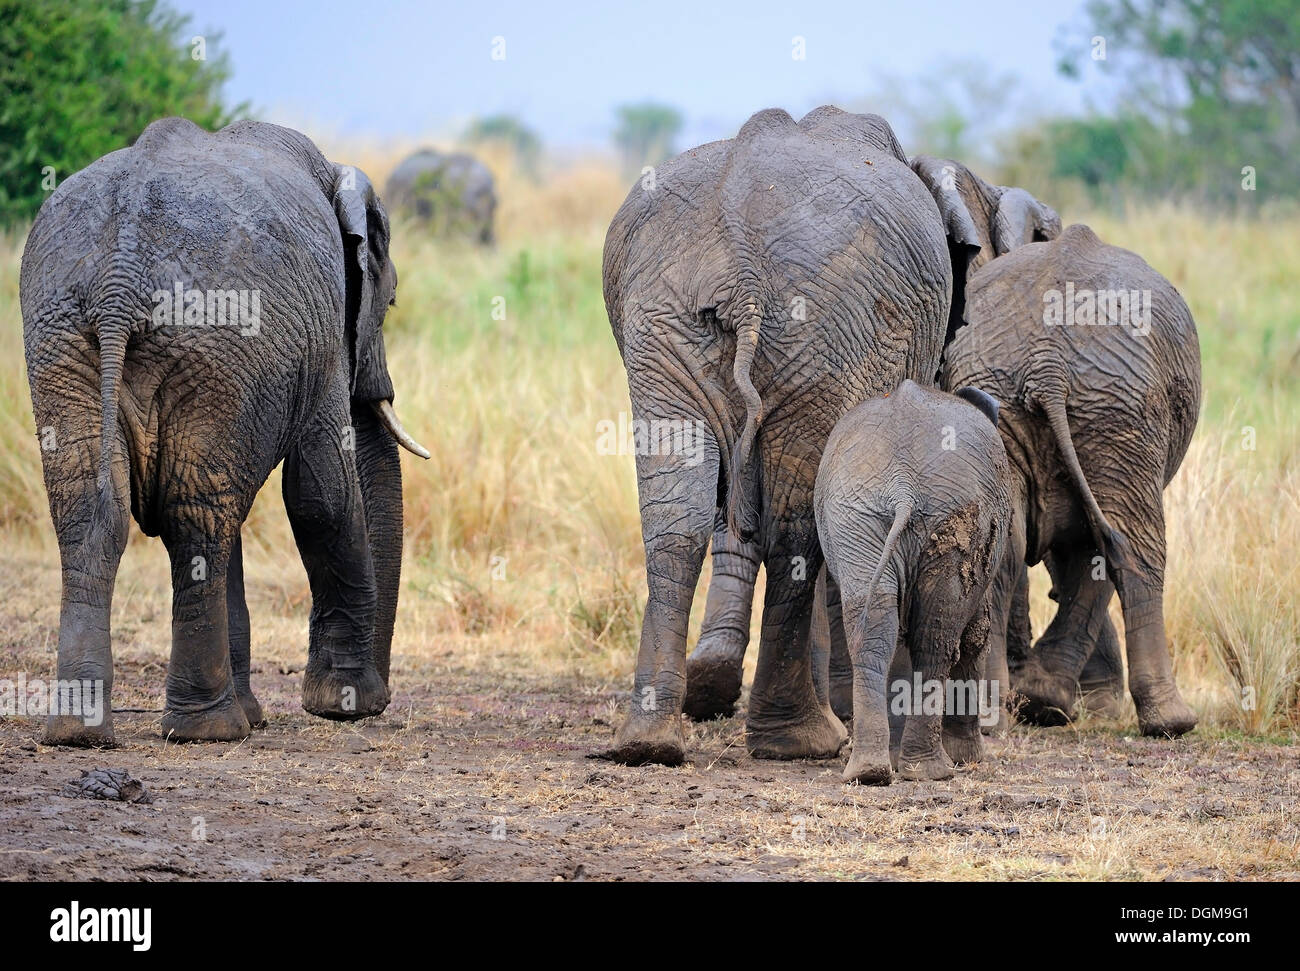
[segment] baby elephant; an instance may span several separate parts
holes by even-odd
[[[892,761],[903,779],[949,779],[955,763],[977,762],[982,755],[980,677],[990,626],[991,583],[1004,552],[1010,515],[1007,458],[996,427],[998,404],[983,392],[969,386],[952,395],[905,381],[893,395],[866,401],[848,412],[832,430],[817,476],[815,498],[817,529],[830,574],[838,580],[853,672],[853,747],[843,781],[889,785]],[[895,674],[903,675],[886,690],[896,652]],[[999,698],[985,701],[996,712]]]

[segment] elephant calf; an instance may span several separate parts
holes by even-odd
[[[893,761],[904,780],[943,779],[953,775],[953,764],[978,761],[982,754],[979,683],[989,634],[992,580],[1004,556],[1010,512],[1006,453],[996,428],[998,405],[976,388],[963,388],[956,397],[906,380],[893,395],[866,401],[847,413],[830,434],[814,490],[817,528],[829,573],[838,581],[853,671],[853,747],[843,781],[888,785]],[[920,677],[893,682],[886,694],[891,661],[904,647],[911,656],[905,670]],[[907,714],[891,738],[889,708]]]

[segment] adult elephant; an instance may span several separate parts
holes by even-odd
[[[923,156],[912,157],[909,165],[934,197],[948,232],[948,246],[953,278],[953,295],[948,309],[945,345],[963,323],[966,278],[993,259],[1029,242],[1054,239],[1061,231],[1061,221],[1054,209],[1021,188],[989,184],[959,161]],[[743,660],[749,641],[752,604],[761,555],[758,545],[741,541],[726,528],[725,516],[719,516],[712,546],[712,570],[700,638],[687,663],[687,687],[683,710],[695,720],[731,716],[741,691]],[[814,672],[819,681],[826,675],[829,683],[818,693],[828,693],[834,712],[843,719],[852,717],[852,672],[843,631],[839,592],[835,582],[819,576],[812,636],[816,658],[830,657],[828,676],[821,661]],[[1023,625],[1028,626],[1027,603],[1024,599]],[[934,383],[932,374],[923,383]]]
[[[393,209],[431,228],[439,235],[468,238],[486,245],[494,243],[494,222],[497,199],[492,173],[481,161],[466,153],[444,153],[431,149],[421,149],[404,160],[392,173],[385,189],[385,196]]]
[[[945,354],[942,381],[946,389],[975,384],[1003,403],[1000,426],[1012,473],[1013,517],[1002,581],[998,586],[987,676],[1007,685],[1006,622],[1025,563],[1047,562],[1059,608],[1047,631],[1010,677],[1026,718],[1057,723],[1071,717],[1091,657],[1103,680],[1119,677],[1118,640],[1107,614],[1111,596],[1117,589],[1123,609],[1129,685],[1143,734],[1174,737],[1193,729],[1197,720],[1176,687],[1162,613],[1166,549],[1162,494],[1185,455],[1198,418],[1201,384],[1199,346],[1194,320],[1175,288],[1136,254],[1102,242],[1087,226],[1071,225],[1055,241],[1028,245],[974,273],[967,288],[966,327],[960,328]]]
[[[304,135],[278,126],[243,121],[211,134],[181,118],[151,123],[132,147],[109,154],[65,181],[43,206],[27,239],[20,279],[26,361],[50,507],[63,565],[57,677],[112,685],[109,605],[132,514],[145,534],[161,536],[172,562],[173,638],[161,731],[175,740],[227,740],[245,737],[263,715],[249,683],[249,626],[243,588],[240,530],[256,494],[275,466],[283,460],[283,497],[312,590],[309,654],[303,688],[303,708],[327,718],[348,719],[379,713],[388,703],[389,656],[398,592],[402,535],[401,480],[396,441],[415,447],[395,418],[381,326],[396,287],[385,210],[362,172],[328,162]],[[93,726],[66,712],[51,712],[44,737],[53,744],[112,744],[112,716]]]
[[[622,762],[679,764],[685,757],[681,715],[686,685],[687,616],[720,504],[741,541],[755,541],[767,573],[760,656],[747,719],[748,748],[757,758],[833,757],[847,738],[844,727],[815,689],[808,640],[814,582],[822,562],[811,500],[825,439],[839,417],[860,400],[890,392],[907,378],[931,383],[939,363],[952,289],[949,243],[974,251],[961,228],[946,223],[926,186],[911,169],[891,129],[882,118],[821,107],[798,122],[775,108],[753,115],[734,139],[703,145],[667,162],[633,189],[611,224],[604,252],[604,296],[614,335],[626,366],[633,412],[648,427],[694,429],[703,437],[703,448],[638,448],[637,471],[649,590],[638,655],[633,703],[607,755]]]

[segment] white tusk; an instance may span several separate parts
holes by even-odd
[[[386,400],[372,402],[372,406],[385,428],[398,444],[419,457],[426,460],[430,458],[430,452],[417,442],[406,432],[396,414],[390,401]]]

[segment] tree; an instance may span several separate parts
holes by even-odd
[[[1293,0],[1091,0],[1086,9],[1092,36],[1104,40],[1106,57],[1095,61],[1102,71],[1125,77],[1121,114],[1151,120],[1166,142],[1162,157],[1147,165],[1150,187],[1190,190],[1221,200],[1241,198],[1241,168],[1249,164],[1259,170],[1260,186],[1275,194],[1300,195],[1300,5]],[[1064,75],[1079,79],[1088,57],[1079,41],[1065,45],[1059,67]]]
[[[541,151],[541,141],[537,134],[517,117],[505,113],[476,119],[465,129],[464,140],[470,144],[498,143],[506,146],[513,154],[522,169],[529,174],[535,174]]]
[[[648,102],[624,105],[616,109],[617,123],[612,139],[623,157],[625,165],[631,168],[657,164],[675,153],[674,143],[683,123],[682,114],[671,106]]]
[[[219,128],[247,109],[244,104],[228,111],[222,104],[221,89],[230,72],[218,35],[195,36],[189,28],[189,19],[156,0],[104,0],[96,5],[73,0],[0,0],[0,225],[30,219],[57,182],[109,152],[129,145],[153,119],[180,114],[206,128]]]

